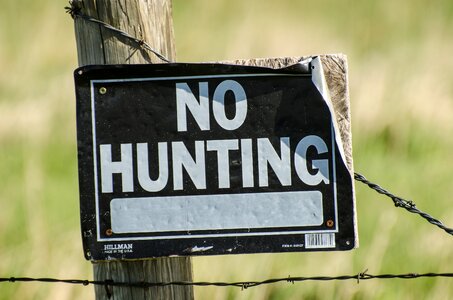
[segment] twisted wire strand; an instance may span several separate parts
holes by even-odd
[[[413,202],[409,200],[406,200],[391,193],[377,184],[371,182],[364,176],[358,173],[354,173],[354,179],[359,182],[363,183],[375,191],[392,199],[393,202],[396,207],[401,207],[412,213],[417,214],[428,221],[430,223],[440,228],[449,234],[453,236],[453,229],[446,226],[440,221],[428,214],[419,210]]]
[[[62,283],[87,286],[92,285],[108,286],[127,287],[148,288],[155,287],[178,286],[194,286],[203,287],[207,286],[226,287],[235,287],[243,289],[265,285],[285,282],[293,284],[297,282],[314,281],[337,281],[356,280],[358,284],[361,280],[382,279],[406,279],[429,278],[436,277],[453,278],[453,273],[430,273],[382,274],[375,275],[368,274],[366,269],[366,271],[351,275],[329,276],[292,277],[273,278],[261,281],[218,282],[206,282],[202,281],[196,282],[181,281],[159,282],[122,282],[109,279],[101,281],[73,279],[40,278],[22,277],[18,277],[0,278],[0,283],[5,282],[13,283],[22,282]]]

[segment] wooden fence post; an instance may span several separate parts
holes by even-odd
[[[139,0],[119,0],[115,1],[107,0],[72,0],[72,6],[80,8],[81,13],[109,24],[149,44],[157,51],[169,59],[174,61],[175,55],[171,0],[155,0],[151,1]],[[161,60],[135,42],[100,25],[82,18],[75,17],[75,28],[79,66],[94,64],[134,64],[162,62]],[[103,280],[110,279],[123,282],[138,282],[147,281],[151,282],[172,281],[192,281],[192,272],[191,261],[189,257],[176,257],[131,261],[118,261],[98,262],[93,264],[95,280]],[[105,299],[132,299],[136,300],[145,299],[193,299],[193,288],[189,286],[174,286],[146,288],[113,287],[95,286],[96,300]]]

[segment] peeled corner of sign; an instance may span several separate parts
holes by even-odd
[[[329,89],[324,75],[324,71],[320,57],[318,56],[311,59],[310,64],[312,72],[312,80],[314,84],[322,96],[328,107],[330,111],[332,117],[332,121],[335,132],[335,139],[339,149],[343,161],[346,165],[346,156],[345,156],[343,144],[338,126],[335,116],[334,110],[330,95]]]

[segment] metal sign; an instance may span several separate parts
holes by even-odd
[[[319,59],[278,70],[255,67],[209,64],[122,65],[81,67],[75,71],[77,102],[78,151],[82,233],[86,258],[94,260],[130,259],[177,255],[197,255],[351,249],[355,244],[353,189],[351,175],[346,167],[333,119],[330,101],[324,90],[322,68]]]

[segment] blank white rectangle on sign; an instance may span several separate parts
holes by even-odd
[[[113,233],[135,233],[207,230],[240,229],[316,226],[323,224],[322,192],[317,191],[299,191],[295,192],[259,193],[208,195],[184,196],[147,197],[137,198],[115,198],[110,202],[111,214],[111,224]]]

